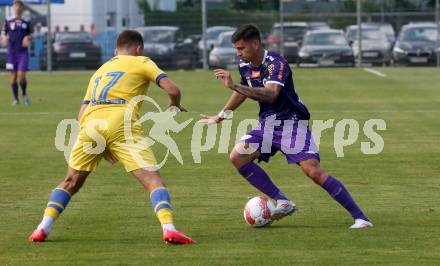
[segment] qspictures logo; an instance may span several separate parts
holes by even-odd
[[[133,160],[139,165],[145,165],[145,161],[140,152],[150,148],[154,145],[162,145],[166,151],[165,156],[152,168],[159,169],[165,165],[171,154],[182,165],[184,161],[177,142],[173,139],[185,129],[192,126],[192,133],[189,141],[191,145],[191,154],[194,163],[202,164],[202,154],[212,150],[218,142],[217,153],[226,154],[231,150],[230,144],[233,130],[233,113],[228,114],[230,118],[219,123],[203,123],[192,118],[179,123],[175,118],[179,111],[176,107],[163,110],[152,98],[143,95],[134,97],[126,106],[123,127],[124,141],[113,143],[117,146],[128,150]],[[235,143],[246,140],[249,144],[247,148],[239,152],[249,154],[257,150],[263,153],[270,153],[275,140],[279,141],[280,151],[285,154],[312,153],[318,153],[322,134],[326,130],[334,129],[333,140],[333,146],[336,157],[345,157],[344,148],[360,143],[360,151],[367,156],[382,153],[385,143],[379,132],[386,130],[386,122],[382,119],[373,118],[361,123],[354,119],[345,119],[311,120],[313,121],[292,119],[284,120],[277,120],[275,116],[271,116],[262,121],[251,119],[240,120],[236,128]],[[109,144],[103,133],[109,129],[108,121],[104,119],[92,119],[86,121],[82,128],[91,141],[82,143],[84,152],[90,154],[99,154],[104,153],[104,157],[110,155],[105,151]],[[68,161],[81,129],[77,119],[64,119],[57,126],[55,141],[55,147],[64,153],[66,161]],[[139,119],[135,119],[135,110],[140,103],[148,104],[148,109],[153,110],[142,115]],[[248,134],[250,128],[261,132],[262,141],[257,143],[248,142],[253,137]],[[151,121],[146,137],[138,134],[143,123]],[[368,141],[358,141],[361,137]]]

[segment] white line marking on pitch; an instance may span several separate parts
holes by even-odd
[[[369,68],[364,68],[365,71],[381,77],[386,77],[387,75],[383,73],[373,69]]]

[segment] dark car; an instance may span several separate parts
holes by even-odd
[[[435,23],[416,23],[412,24],[408,24],[402,27],[398,38],[393,50],[393,57],[396,64],[401,65],[432,65],[436,64],[437,53],[440,53],[440,45],[437,41],[437,27]]]
[[[52,46],[52,65],[53,69],[97,69],[101,64],[101,49],[93,40],[91,34],[84,32],[61,32],[55,34]],[[40,59],[42,70],[46,69],[46,49],[44,49]]]
[[[236,50],[232,47],[231,38],[234,31],[230,31],[228,32],[224,32],[219,35],[217,41],[214,46],[214,47],[209,56],[209,66],[212,68],[236,68],[239,62],[239,60],[236,54]]]
[[[326,30],[322,30],[308,31],[304,37],[303,45],[299,52],[299,56],[297,64],[300,66],[354,66],[354,58],[352,50],[344,36],[343,31],[328,29]]]
[[[159,67],[164,68],[193,69],[198,63],[198,55],[197,46],[193,39],[189,38],[184,39],[179,27],[169,26],[150,26],[148,27],[144,27],[136,28],[137,31],[141,33],[144,39],[144,55],[152,59]]]
[[[297,61],[298,57],[298,53],[304,36],[307,31],[311,30],[326,29],[330,28],[327,22],[286,22],[282,24],[283,28],[284,38],[284,56],[288,62],[293,63]],[[277,52],[281,51],[281,23],[275,23],[272,28],[271,32],[267,39],[268,50]]]
[[[362,25],[362,62],[374,65],[391,65],[392,56],[391,52],[392,46],[388,38],[379,27],[375,26],[368,26]],[[352,43],[352,47],[355,58],[358,58],[359,54],[359,47],[357,39],[358,29],[358,25],[352,25],[347,28],[346,35],[347,39],[354,37],[354,41]]]
[[[0,68],[1,70],[5,70],[6,69],[7,53],[7,48],[2,48],[1,46],[0,51]]]

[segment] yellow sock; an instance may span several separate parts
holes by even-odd
[[[165,208],[158,210],[156,214],[159,220],[162,225],[165,224],[173,224],[173,218],[172,211],[169,209]]]

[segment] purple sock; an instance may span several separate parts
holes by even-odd
[[[351,214],[354,219],[358,219],[359,218],[364,220],[369,221],[362,211],[357,205],[353,199],[350,194],[341,182],[340,182],[335,178],[329,175],[327,179],[322,186],[331,196],[333,198]]]
[[[263,169],[253,162],[249,162],[243,166],[238,170],[241,175],[246,178],[246,180],[256,188],[271,198],[277,200],[289,200],[283,193],[282,194],[276,185],[272,182],[270,178]]]
[[[27,95],[26,88],[27,90],[27,82],[26,80],[22,80],[21,82],[20,80],[20,86],[22,90],[22,94],[23,96]]]
[[[18,101],[19,100],[18,95],[18,85],[15,81],[15,83],[12,83],[11,86],[13,94],[14,99]]]

